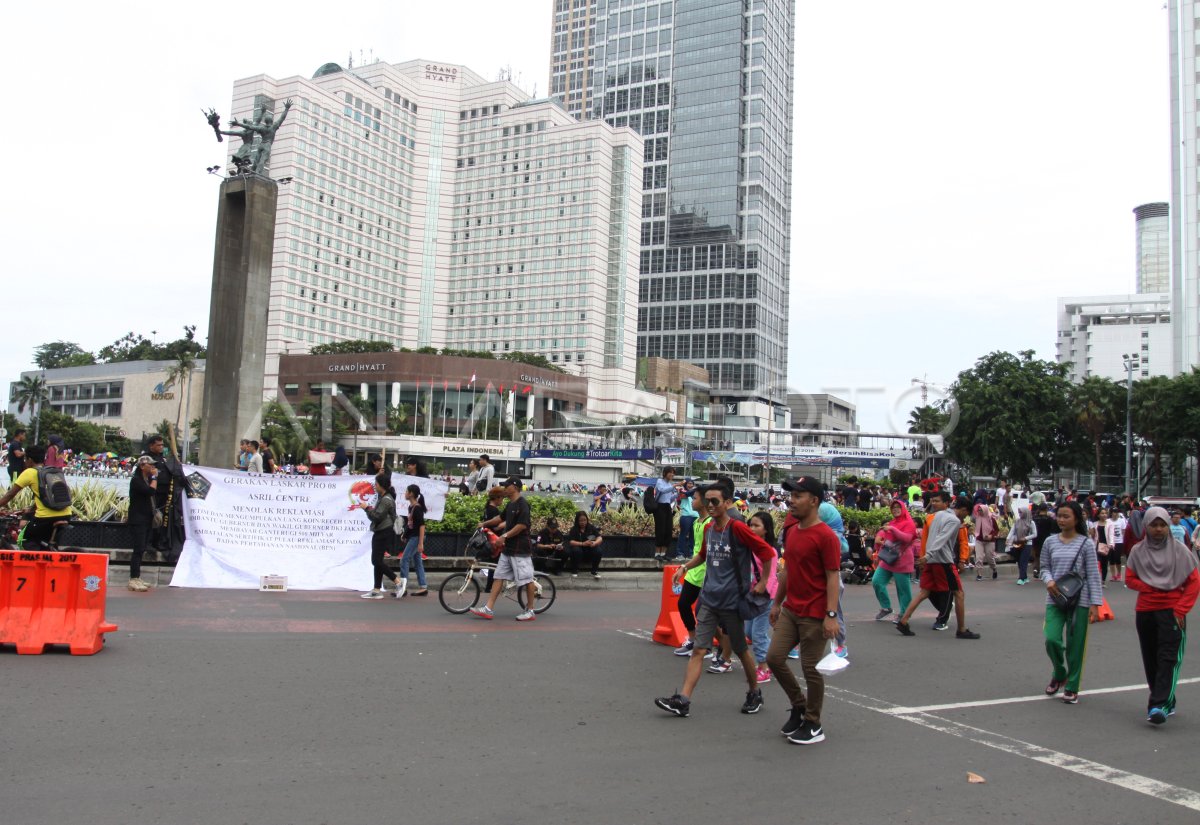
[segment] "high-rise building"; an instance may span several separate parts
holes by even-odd
[[[1123,381],[1126,377],[1125,357],[1136,356],[1137,364],[1134,379],[1172,374],[1172,322],[1169,296],[1164,293],[1141,293],[1132,295],[1116,295],[1058,298],[1056,357],[1058,364],[1068,364],[1068,380],[1075,384],[1093,376]]]
[[[567,111],[577,118],[584,119],[591,113],[592,73],[594,56],[592,41],[597,0],[554,0],[550,78],[551,96],[558,100]]]
[[[1149,203],[1134,208],[1136,231],[1136,289],[1138,293],[1167,293],[1170,287],[1170,242],[1169,203]]]
[[[1171,143],[1172,188],[1170,210],[1171,242],[1171,281],[1170,285],[1173,338],[1173,373],[1187,372],[1200,364],[1200,236],[1200,180],[1197,173],[1200,154],[1200,132],[1197,128],[1198,96],[1196,44],[1200,33],[1196,16],[1200,11],[1195,0],[1169,0],[1171,103]]]
[[[690,361],[708,370],[714,396],[722,399],[728,423],[762,423],[766,401],[782,406],[785,400],[789,282],[794,16],[795,0],[676,0],[669,2],[638,0],[573,0],[555,5],[555,53],[590,48],[592,84],[590,117],[639,132],[643,140],[637,355]],[[590,36],[575,23],[591,19]],[[571,94],[569,80],[555,87]]]
[[[601,122],[579,122],[550,99],[534,100],[509,81],[490,82],[464,66],[420,60],[393,65],[381,62],[351,69],[326,63],[311,78],[255,76],[234,83],[233,115],[242,119],[266,108],[279,114],[286,98],[294,102],[272,148],[271,177],[292,181],[280,188],[268,327],[267,393],[277,386],[279,355],[307,351],[312,345],[351,339],[378,339],[401,347],[539,354],[564,371],[588,377],[592,392],[615,398],[632,390],[636,376],[636,305],[642,144],[636,132]]]

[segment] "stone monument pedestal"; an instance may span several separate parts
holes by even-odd
[[[204,466],[227,468],[235,465],[240,439],[258,439],[263,404],[267,325],[278,190],[276,181],[257,175],[239,175],[226,180],[221,184],[215,246],[199,461]]]

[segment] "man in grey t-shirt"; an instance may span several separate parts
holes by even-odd
[[[923,566],[919,593],[896,624],[897,629],[904,637],[917,635],[909,626],[909,620],[918,606],[934,592],[949,592],[953,594],[957,623],[956,639],[979,639],[980,635],[967,628],[965,620],[965,595],[959,574],[963,564],[958,556],[959,542],[959,530],[971,503],[963,498],[951,510],[951,495],[945,491],[938,491],[931,496],[930,506],[934,513],[924,554],[917,562]]]

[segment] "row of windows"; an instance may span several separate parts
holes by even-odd
[[[697,329],[730,329],[753,328],[757,325],[757,305],[750,303],[712,303],[707,305],[655,306],[641,306],[638,310],[637,332],[653,332],[676,329],[682,330]]]
[[[643,278],[639,284],[639,304],[681,301],[731,299],[753,300],[758,297],[758,276],[753,273],[729,272],[653,278]]]
[[[745,250],[734,244],[713,244],[709,245],[673,247],[663,250],[643,250],[640,254],[640,275],[732,268],[741,269],[757,269],[759,265],[758,251],[749,249]]]
[[[51,401],[55,402],[64,400],[121,398],[123,393],[123,381],[107,382],[57,385],[50,386],[50,395]]]
[[[53,405],[54,411],[76,418],[94,418],[119,417],[122,413],[122,403],[75,404]]]

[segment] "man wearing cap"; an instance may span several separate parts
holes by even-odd
[[[136,470],[130,481],[129,498],[129,507],[127,521],[132,540],[132,551],[130,559],[128,589],[135,592],[145,592],[150,589],[149,585],[140,578],[141,565],[154,525],[158,480],[158,470],[152,457],[144,454],[137,461]]]
[[[920,604],[934,592],[948,592],[953,594],[957,626],[956,639],[979,639],[980,635],[972,631],[965,624],[965,595],[959,574],[964,564],[960,555],[960,535],[961,521],[958,513],[965,513],[970,504],[964,499],[957,510],[950,510],[951,498],[948,492],[938,491],[931,498],[931,503],[936,511],[931,520],[925,554],[918,562],[923,566],[920,582],[920,591],[896,624],[898,631],[905,636],[916,635],[909,625],[910,618]]]
[[[502,484],[509,499],[503,514],[505,528],[501,535],[505,542],[505,546],[498,560],[492,587],[487,604],[483,607],[472,607],[471,613],[480,618],[490,620],[494,618],[493,609],[503,589],[504,581],[512,581],[517,587],[526,586],[526,610],[516,617],[516,621],[533,621],[537,617],[533,610],[537,596],[532,558],[532,544],[530,538],[531,516],[529,503],[521,494],[522,485],[519,478],[509,477]],[[498,526],[498,520],[492,519],[487,524],[494,522]]]
[[[777,560],[775,550],[752,531],[744,522],[731,519],[730,513],[734,508],[731,494],[724,485],[716,484],[704,488],[703,499],[713,517],[705,528],[701,544],[691,559],[677,570],[673,583],[678,585],[688,571],[702,564],[706,565],[705,577],[699,599],[693,645],[681,691],[671,696],[655,698],[655,706],[676,716],[685,717],[690,714],[690,699],[704,668],[704,660],[719,626],[727,631],[733,653],[741,660],[749,689],[740,711],[747,714],[757,713],[763,706],[761,690],[758,685],[755,660],[747,645],[745,623],[738,604],[752,594],[765,610],[767,581]]]
[[[774,631],[766,663],[791,704],[790,716],[780,731],[793,744],[805,745],[818,743],[825,740],[821,719],[825,680],[816,668],[827,642],[838,635],[838,603],[840,592],[841,545],[836,533],[820,518],[819,509],[824,497],[824,486],[816,479],[808,476],[785,480],[782,486],[790,495],[789,512],[782,531],[784,565],[769,619]],[[798,643],[807,696],[788,665],[788,654]]]

